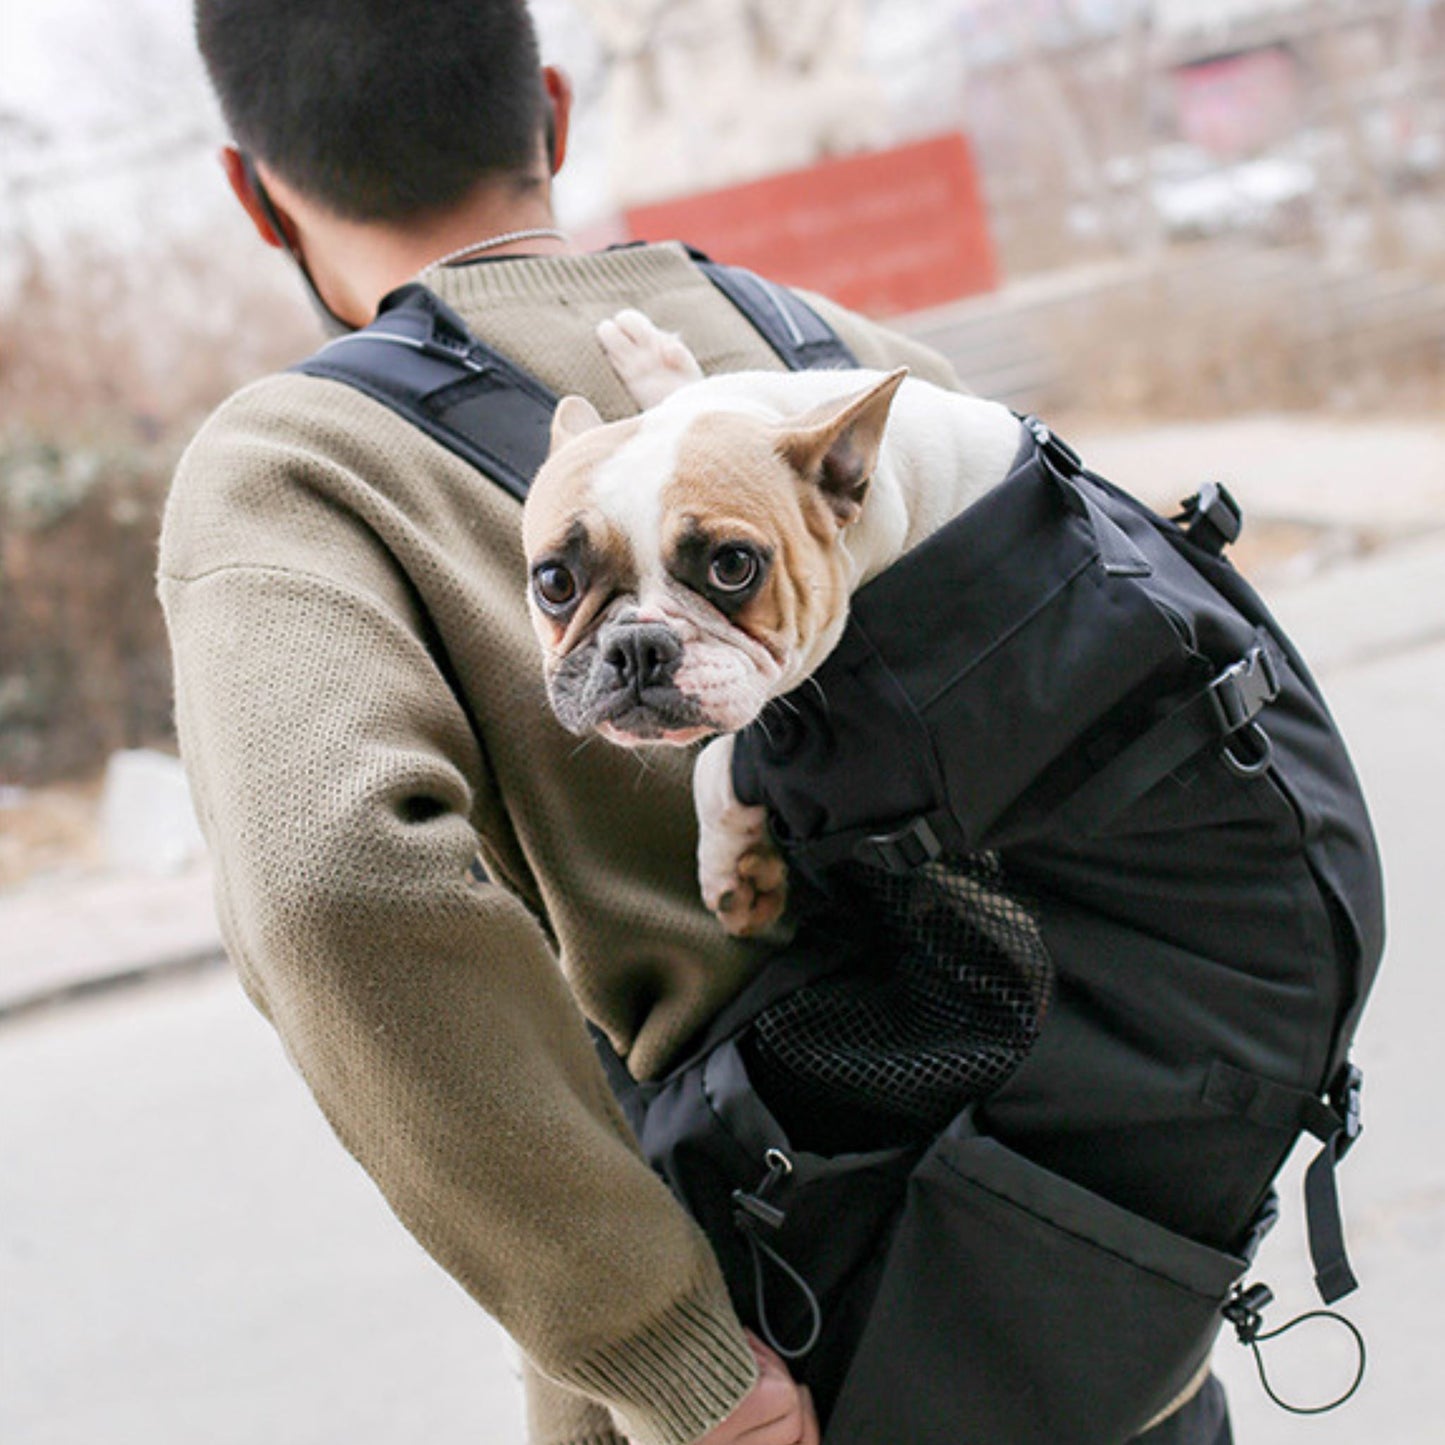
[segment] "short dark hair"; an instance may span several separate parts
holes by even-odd
[[[197,42],[235,142],[303,193],[340,216],[359,221],[400,221],[448,210],[485,178],[525,174],[534,164],[546,115],[536,34],[525,0],[194,0]]]

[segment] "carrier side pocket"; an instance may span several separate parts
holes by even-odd
[[[965,1115],[942,1136],[911,1178],[908,1196],[868,1323],[826,1431],[826,1445],[876,1445],[905,1440],[911,1445],[1112,1445],[1129,1440],[1181,1392],[1208,1355],[1220,1325],[1220,1308],[1248,1261],[1172,1233],[1034,1164],[974,1129]]]

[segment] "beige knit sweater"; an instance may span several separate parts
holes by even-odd
[[[544,1445],[600,1445],[625,1434],[642,1445],[682,1445],[730,1414],[756,1375],[706,1240],[642,1161],[608,1092],[583,1026],[582,1012],[606,1030],[638,1078],[656,1075],[758,965],[757,951],[726,939],[697,901],[688,755],[662,750],[645,758],[565,734],[549,714],[527,611],[517,502],[377,403],[339,383],[284,374],[244,389],[209,420],[180,464],[161,543],[160,589],[173,640],[180,740],[218,872],[219,907],[229,949],[249,995],[274,1025],[332,1125],[421,1243],[518,1341],[537,1370],[562,1387],[532,1391],[533,1438]],[[584,392],[611,418],[634,410],[592,337],[596,322],[629,304],[683,335],[708,371],[779,363],[678,247],[656,247],[583,257],[493,261],[427,276],[478,332],[560,393]],[[832,308],[827,313],[867,366],[912,365],[919,374],[949,381],[937,358]],[[479,852],[490,883],[468,873]]]

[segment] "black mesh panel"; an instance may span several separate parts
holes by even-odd
[[[797,1147],[828,1151],[878,1147],[934,1134],[964,1108],[997,1088],[1022,1061],[1037,1035],[1052,989],[1052,967],[1036,921],[1025,902],[1008,887],[996,855],[933,863],[902,876],[855,864],[838,891],[864,910],[878,939],[877,966],[863,973],[852,972],[804,987],[761,1013],[745,1046],[754,1083]]]

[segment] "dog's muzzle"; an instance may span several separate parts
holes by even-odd
[[[616,622],[603,627],[594,641],[580,647],[563,659],[549,680],[549,695],[559,721],[573,733],[589,733],[606,724],[610,730],[644,741],[700,727],[704,720],[698,704],[680,691],[675,680],[683,662],[684,645],[671,627],[658,623]]]

